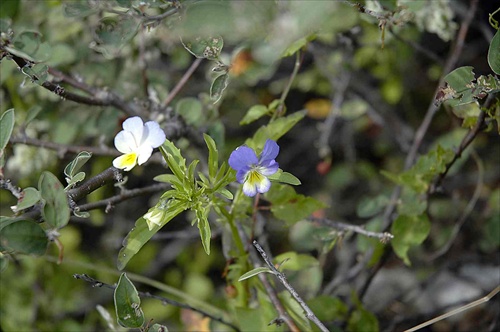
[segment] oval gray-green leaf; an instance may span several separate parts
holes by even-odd
[[[210,60],[214,60],[218,59],[223,47],[223,38],[219,36],[215,37],[203,38],[199,37],[192,41],[181,41],[186,50],[198,58],[206,58]]]
[[[39,185],[38,185],[41,196],[44,200],[45,204],[42,210],[42,215],[45,221],[51,226],[55,228],[62,228],[68,223],[70,216],[70,210],[68,204],[67,196],[63,186],[59,181],[55,175],[45,170],[42,174],[39,180]]]
[[[220,99],[222,96],[223,91],[225,90],[228,84],[228,79],[229,75],[227,74],[223,74],[214,79],[210,89],[210,96],[213,102],[213,103],[217,103]]]
[[[40,226],[40,225],[30,220],[20,220],[18,221],[14,221],[1,228],[0,233],[0,245],[5,249],[27,254],[41,255],[45,254],[46,248],[47,250],[48,240],[44,231]]]
[[[77,171],[79,171],[82,166],[91,158],[92,154],[92,153],[86,151],[82,151],[66,166],[64,170],[64,174],[69,177],[73,177]]]
[[[0,155],[3,153],[1,152],[6,146],[11,136],[13,129],[15,121],[15,114],[14,109],[9,109],[3,113],[0,119]]]
[[[144,324],[145,320],[143,312],[140,307],[141,301],[136,288],[126,275],[125,273],[122,273],[120,277],[114,293],[114,301],[117,317],[117,321],[121,326],[131,328],[139,328]]]
[[[15,212],[28,208],[34,205],[38,202],[40,201],[41,197],[40,193],[37,189],[30,187],[26,188],[22,191],[22,197],[18,200],[18,204],[15,206],[14,211]]]
[[[500,30],[497,30],[497,31],[490,44],[490,45],[488,53],[488,62],[492,70],[498,75],[500,75]]]

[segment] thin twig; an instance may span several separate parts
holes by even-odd
[[[112,207],[116,204],[132,198],[158,192],[169,188],[171,184],[163,183],[158,184],[154,184],[146,187],[129,190],[124,190],[118,195],[113,196],[109,198],[95,202],[80,205],[74,208],[79,210],[79,212],[88,211],[101,208],[106,208],[106,212]]]
[[[455,223],[455,225],[449,239],[445,245],[439,250],[429,257],[429,261],[435,260],[437,258],[443,255],[450,249],[456,238],[461,228],[472,212],[480,196],[481,192],[483,188],[484,178],[484,167],[482,162],[476,152],[472,149],[472,157],[476,163],[478,170],[478,177],[476,187],[472,197],[468,203],[465,209],[462,213],[460,217]]]
[[[90,97],[81,95],[67,91],[63,87],[48,80],[46,80],[41,85],[42,87],[65,99],[73,101],[82,104],[97,106],[114,106],[119,109],[132,116],[140,113],[138,108],[124,101],[117,95],[109,91],[99,90]],[[26,67],[30,67],[32,63],[23,58],[13,54],[1,47],[0,50],[6,53],[16,63],[20,70]]]
[[[378,238],[382,243],[386,243],[395,237],[391,233],[387,232],[378,232],[368,231],[362,227],[357,225],[353,225],[331,220],[324,218],[318,218],[312,217],[307,220],[314,222],[317,222],[323,225],[337,229],[343,231],[350,231],[372,238]]]
[[[326,332],[330,332],[317,317],[305,302],[288,282],[285,275],[278,270],[271,261],[268,257],[266,253],[260,245],[254,240],[252,243],[264,260],[273,273],[290,293],[299,304],[304,310],[307,318],[313,322],[321,331]]]
[[[303,53],[301,54],[300,50],[296,52],[296,58],[293,71],[292,72],[285,88],[282,93],[280,98],[280,102],[273,117],[273,119],[275,115],[279,116],[283,115],[284,105],[285,105],[285,101],[289,93],[294,80],[300,68],[303,58]]]
[[[238,327],[231,323],[224,320],[223,318],[215,316],[207,312],[184,303],[183,303],[163,297],[151,294],[148,292],[139,292],[138,293],[140,297],[145,298],[150,298],[158,300],[162,302],[162,304],[169,304],[181,308],[187,309],[201,314],[212,319],[232,328],[236,331],[241,331]],[[73,278],[85,281],[89,283],[94,287],[98,287],[107,288],[112,290],[116,289],[116,285],[110,285],[92,278],[85,274],[74,274]]]
[[[176,96],[187,82],[191,76],[201,63],[203,59],[204,58],[197,58],[191,65],[188,69],[184,74],[177,84],[172,90],[167,97],[163,103],[164,106],[168,106],[171,102]]]
[[[7,179],[0,179],[0,189],[4,189],[10,191],[12,195],[16,197],[19,201],[23,196],[22,189],[16,186],[11,183],[11,180]]]
[[[84,146],[70,145],[51,142],[28,137],[26,136],[21,137],[19,136],[12,136],[9,141],[14,144],[15,143],[30,145],[57,151],[57,152],[60,157],[64,157],[67,152],[76,154],[85,151],[92,153],[93,155],[106,156],[118,156],[121,154],[117,150],[106,147],[101,147],[99,148],[91,146]]]
[[[500,286],[498,286],[484,297],[481,298],[468,304],[458,308],[439,316],[425,322],[407,330],[404,332],[413,332],[435,323],[452,316],[458,314],[462,312],[489,301],[491,299],[498,293],[500,292]]]
[[[481,111],[473,128],[465,135],[455,153],[453,158],[446,166],[445,171],[439,174],[434,180],[429,187],[428,193],[431,194],[435,192],[439,187],[451,168],[454,164],[461,156],[463,152],[472,142],[482,129],[485,119],[486,115],[484,111]],[[488,97],[489,100],[493,100],[493,94]]]
[[[295,332],[300,332],[300,330],[290,316],[281,302],[278,296],[276,291],[270,283],[265,274],[260,272],[257,276],[261,282],[264,287],[269,298],[274,307],[278,313],[278,318],[274,320],[277,324],[282,322],[287,325],[290,331]],[[254,250],[248,250],[249,257],[255,269],[261,266],[260,260],[257,254]],[[238,230],[237,230],[241,238],[245,243],[249,243],[248,241],[248,237],[242,227],[238,222],[237,226]]]

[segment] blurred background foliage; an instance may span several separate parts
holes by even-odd
[[[394,255],[390,246],[376,239],[303,221],[284,222],[263,210],[257,217],[257,233],[264,237],[277,262],[293,256],[282,270],[316,314],[332,331],[395,330],[412,327],[455,306],[481,297],[499,284],[500,208],[500,156],[498,95],[494,96],[484,127],[448,173],[439,189],[422,199],[432,180],[444,170],[429,171],[429,166],[445,165],[478,119],[482,99],[456,108],[445,103],[436,113],[418,151],[430,159],[416,164],[411,182],[394,178],[405,170],[405,160],[436,91],[445,66],[458,42],[465,43],[453,67],[472,66],[475,75],[494,75],[486,57],[495,32],[487,17],[497,9],[492,1],[408,1],[404,0],[352,1],[197,1],[137,0],[81,1],[2,1],[0,7],[2,42],[9,53],[37,64],[24,73],[8,55],[1,60],[1,112],[15,108],[14,140],[7,146],[3,177],[21,188],[36,187],[42,171],[48,170],[62,179],[64,167],[75,157],[75,150],[66,147],[94,147],[99,150],[83,168],[89,179],[111,165],[113,140],[125,117],[135,114],[161,122],[188,160],[206,160],[202,133],[211,134],[224,158],[273,117],[305,110],[307,116],[280,140],[279,166],[303,181],[295,190],[323,202],[312,215],[364,226],[367,231],[381,232],[387,229],[385,212],[396,184],[415,186],[403,190],[395,214],[416,225],[423,217],[430,230],[419,240],[419,230],[399,230],[404,236],[397,238],[410,253]],[[107,209],[91,209],[89,219],[72,216],[68,225],[59,231],[65,258],[57,265],[59,250],[50,242],[46,255],[2,255],[0,323],[4,331],[85,331],[111,329],[96,307],[101,306],[114,316],[112,290],[92,286],[71,276],[84,273],[109,284],[117,283],[116,256],[133,223],[158,201],[160,193],[134,198]],[[285,326],[267,325],[277,316],[257,278],[248,280],[259,307],[240,308],[230,302],[241,289],[231,283],[246,271],[227,271],[229,264],[220,240],[224,233],[214,228],[211,255],[206,255],[196,230],[189,225],[192,216],[182,214],[162,230],[127,264],[128,275],[139,290],[174,299],[217,314],[224,312],[243,330],[286,330]],[[188,310],[162,304],[155,299],[143,298],[141,305],[146,317],[175,330],[231,330],[226,326]],[[432,326],[429,330],[496,330],[500,314],[497,296],[492,303]],[[105,99],[112,93],[133,107],[120,108],[118,104],[88,105],[71,101],[41,87],[47,79],[79,94]],[[126,188],[139,188],[154,184],[153,177],[166,171],[157,158],[127,174]],[[86,196],[86,203],[98,202],[121,191],[109,184]],[[18,199],[2,188],[0,215],[8,216]],[[477,6],[465,37],[456,35],[472,6]],[[171,93],[197,59],[202,58],[182,90]],[[289,309],[295,307],[294,318],[303,314],[285,291],[279,294]],[[273,197],[280,187],[274,184],[267,199],[274,204]],[[257,121],[240,121],[253,110]],[[284,106],[278,102],[289,87]],[[22,144],[25,136],[38,143]],[[415,189],[418,184],[426,186],[422,192]]]

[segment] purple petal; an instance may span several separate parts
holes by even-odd
[[[259,170],[260,173],[266,176],[272,175],[273,174],[277,172],[279,168],[279,164],[276,161],[272,160],[268,162],[267,161],[267,165],[260,165]]]
[[[246,177],[250,169],[251,168],[247,166],[237,171],[236,178],[239,183],[244,183]]]
[[[268,161],[274,160],[277,156],[280,150],[278,145],[275,141],[268,139],[267,139],[260,157],[260,163],[258,164],[262,164]]]
[[[242,169],[251,165],[257,164],[258,159],[253,149],[245,146],[241,146],[234,150],[231,154],[228,161],[231,168],[237,171],[242,170]]]

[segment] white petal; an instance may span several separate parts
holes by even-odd
[[[153,149],[152,147],[147,145],[144,145],[140,147],[141,148],[137,151],[138,155],[138,164],[141,165],[145,163],[151,156]]]
[[[117,150],[123,153],[128,153],[133,151],[138,148],[137,147],[135,140],[131,132],[126,131],[122,130],[115,136],[114,143]]]
[[[147,136],[144,140],[142,144],[147,144],[154,148],[156,148],[163,144],[166,138],[164,131],[162,130],[157,122],[153,121],[148,121],[145,125],[146,129],[145,132],[147,132]]]
[[[268,191],[269,191],[271,184],[270,180],[266,177],[262,177],[264,178],[260,181],[256,183],[257,191],[260,193],[265,193]]]
[[[129,118],[123,122],[123,129],[132,133],[136,143],[136,146],[139,146],[141,144],[144,128],[143,122],[140,117],[135,116],[137,117],[133,117]]]
[[[256,195],[257,191],[255,185],[249,181],[246,181],[243,185],[243,191],[246,196],[252,197]]]

